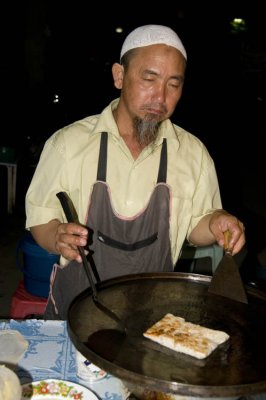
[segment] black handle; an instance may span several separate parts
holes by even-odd
[[[64,211],[66,217],[68,222],[72,222],[80,224],[77,213],[75,209],[74,205],[71,199],[66,192],[60,192],[56,194],[58,198]],[[92,293],[93,299],[97,301],[97,290],[94,282],[92,276],[91,266],[89,264],[85,254],[84,248],[81,246],[77,246],[80,255],[82,259],[83,265],[91,286],[93,294]]]
[[[79,223],[79,221],[78,216],[73,203],[71,199],[66,192],[60,192],[56,194],[56,195],[60,201],[61,204],[68,222],[72,222],[80,224]]]

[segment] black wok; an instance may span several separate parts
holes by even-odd
[[[98,366],[129,384],[130,388],[135,387],[179,395],[205,397],[236,397],[266,392],[266,294],[255,288],[247,287],[247,292],[249,304],[240,303],[208,292],[211,276],[182,273],[147,273],[120,277],[99,283],[99,298],[119,316],[129,328],[127,335],[120,337],[116,330],[115,322],[98,310],[93,303],[91,288],[87,289],[72,302],[68,315],[68,329],[71,340],[80,352]],[[188,321],[214,329],[223,330],[231,336],[228,344],[219,348],[203,361],[167,349],[144,338],[142,333],[150,326],[163,317],[167,312],[184,318]]]

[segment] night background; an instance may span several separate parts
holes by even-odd
[[[63,1],[37,1],[11,2],[1,7],[1,97],[2,103],[0,145],[15,148],[18,164],[17,199],[17,212],[24,213],[24,196],[44,142],[56,129],[76,120],[101,111],[112,99],[120,95],[113,85],[111,70],[112,63],[118,61],[121,46],[127,34],[141,24],[164,24],[174,29],[181,38],[188,53],[188,65],[183,95],[171,120],[199,137],[207,147],[216,164],[224,208],[236,215],[245,222],[249,247],[254,254],[266,246],[265,144],[266,130],[265,124],[266,76],[266,24],[263,2],[230,3],[216,1],[208,5],[204,2],[174,1],[159,4],[131,2],[106,4],[75,1],[68,5]],[[0,207],[2,216],[6,208],[6,172],[0,168],[1,188]],[[239,24],[233,22],[234,18],[243,18],[243,22]],[[115,31],[116,27],[124,28],[122,34]]]

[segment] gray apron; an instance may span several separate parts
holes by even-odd
[[[102,132],[97,175],[97,180],[94,184],[88,214],[87,224],[89,231],[89,246],[90,254],[87,256],[94,271],[95,281],[100,281],[124,275],[147,272],[173,271],[169,233],[170,235],[170,191],[166,183],[167,167],[167,143],[165,138],[162,145],[157,183],[152,193],[147,206],[142,212],[130,220],[116,215],[113,211],[106,181],[108,136],[106,132]],[[49,319],[67,319],[67,312],[70,304],[75,297],[90,286],[82,264],[72,261],[65,268],[55,264],[51,275],[50,292],[44,318]]]

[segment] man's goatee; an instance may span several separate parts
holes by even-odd
[[[155,141],[156,137],[157,138],[159,126],[160,126],[160,122],[152,120],[144,119],[138,118],[140,117],[135,117],[133,121],[135,136],[138,142],[141,146],[145,146]]]

